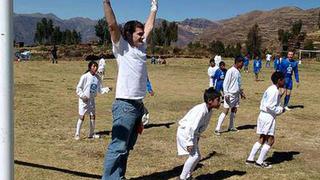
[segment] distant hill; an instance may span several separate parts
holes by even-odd
[[[302,30],[303,31],[308,33],[316,31],[318,28],[317,24],[320,8],[317,8],[305,10],[295,7],[283,7],[283,8],[266,11],[254,11],[228,19],[216,22],[221,25],[216,29],[210,28],[205,30],[200,35],[195,37],[192,41],[199,41],[205,43],[209,42],[213,40],[220,40],[226,43],[235,43],[237,42],[244,43],[247,37],[246,37],[250,28],[256,23],[259,25],[260,31],[263,40],[263,47],[268,47],[272,49],[276,49],[279,45],[278,40],[278,30],[281,29],[287,30],[291,28],[293,22],[297,21],[301,19],[303,23]]]
[[[303,31],[310,33],[314,32],[318,30],[317,21],[320,8],[317,8],[305,10],[295,7],[285,7],[268,11],[254,11],[247,13],[228,19],[217,21],[216,22],[200,18],[188,19],[178,22],[178,40],[175,44],[180,47],[186,46],[189,42],[199,41],[206,44],[214,40],[220,40],[227,44],[230,43],[234,44],[238,42],[243,43],[245,42],[248,31],[255,23],[258,23],[263,40],[263,47],[266,47],[274,49],[279,46],[278,39],[278,29],[289,29],[294,21],[302,20],[303,24]],[[80,17],[63,20],[52,14],[44,14],[36,13],[34,14],[14,14],[14,21],[15,41],[23,41],[27,44],[32,44],[34,36],[36,24],[43,17],[52,19],[55,25],[60,26],[62,30],[69,29],[75,29],[81,33],[83,42],[87,42],[98,39],[95,35],[94,26],[98,21]],[[157,19],[156,24],[159,25],[164,19]]]
[[[94,27],[97,23],[97,21],[86,18],[78,17],[65,20],[63,20],[59,18],[53,14],[44,14],[36,13],[34,14],[14,14],[13,18],[14,30],[14,39],[18,42],[22,41],[29,45],[34,43],[33,42],[34,36],[36,28],[36,24],[43,18],[52,19],[54,26],[59,26],[61,30],[63,30],[70,29],[70,30],[74,29],[79,32],[81,33],[83,42],[88,42],[92,40],[96,40],[95,32]]]

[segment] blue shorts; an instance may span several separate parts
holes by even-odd
[[[293,82],[291,78],[285,78],[285,83],[284,88],[287,89],[292,90],[293,84]]]
[[[260,72],[260,69],[254,69],[254,73],[257,74]]]
[[[223,81],[221,82],[217,82],[215,88],[216,92],[218,92],[222,91],[223,87]]]

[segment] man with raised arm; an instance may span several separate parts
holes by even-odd
[[[147,72],[146,60],[147,62],[146,52],[147,38],[154,26],[157,9],[157,0],[152,0],[150,14],[145,25],[138,21],[128,21],[124,26],[122,32],[121,32],[116,20],[114,13],[111,6],[110,0],[104,0],[103,3],[105,15],[108,24],[113,46],[113,53],[117,61],[118,67],[118,73],[116,89],[116,96],[112,108],[113,121],[112,132],[112,139],[106,152],[104,165],[103,180],[114,180],[125,179],[125,176],[129,151],[132,150],[136,142],[139,131],[141,134],[142,124],[141,119],[144,112],[144,106],[142,101],[146,94]]]

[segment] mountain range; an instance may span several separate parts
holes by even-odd
[[[278,46],[278,29],[290,30],[292,23],[301,19],[303,23],[302,31],[310,33],[320,30],[318,25],[320,8],[316,8],[304,10],[297,7],[284,7],[267,11],[252,11],[248,13],[242,14],[232,18],[216,21],[200,18],[192,18],[177,22],[178,26],[178,40],[175,44],[180,47],[186,46],[188,43],[198,41],[206,44],[214,40],[219,40],[227,44],[244,43],[249,30],[256,22],[259,25],[260,31],[263,41],[263,47],[267,47],[272,49]],[[55,26],[60,26],[61,30],[70,29],[74,29],[81,33],[83,43],[97,40],[95,33],[94,27],[98,20],[92,20],[88,18],[78,17],[64,20],[59,18],[53,14],[45,14],[35,13],[33,14],[14,14],[14,37],[17,42],[25,42],[25,44],[33,44],[34,35],[37,22],[43,18],[52,19]],[[162,20],[157,19],[158,25]]]

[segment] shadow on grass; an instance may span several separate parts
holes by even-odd
[[[107,136],[111,135],[111,131],[107,131],[109,130],[105,131],[100,131],[95,133],[99,135],[102,136]]]
[[[167,128],[170,128],[171,125],[175,124],[175,122],[169,122],[171,123],[166,123],[154,124],[150,123],[152,124],[148,124],[144,126],[144,129],[147,129],[155,127],[162,127],[163,126]]]
[[[220,170],[218,171],[213,174],[209,174],[201,175],[195,178],[195,179],[200,180],[209,180],[213,179],[216,180],[220,180],[228,178],[236,175],[238,176],[242,176],[247,173],[245,172],[247,171],[241,171],[235,170],[231,171],[225,170]]]
[[[237,129],[240,130],[253,129],[257,126],[255,125],[241,125],[243,126],[238,126]]]
[[[15,164],[30,167],[42,169],[55,171],[60,172],[77,176],[82,177],[98,179],[100,179],[103,177],[100,175],[92,174],[81,172],[65,169],[55,167],[44,165],[43,165],[32,163],[16,160],[14,160],[14,162]]]
[[[301,108],[302,110],[304,107],[304,105],[289,105],[288,107],[291,109]]]
[[[267,158],[266,161],[271,163],[272,164],[279,164],[285,161],[290,161],[294,159],[294,157],[292,156],[297,155],[301,153],[296,151],[283,152],[279,152],[275,151],[275,153],[274,151],[272,157]]]
[[[156,172],[148,175],[145,175],[140,177],[134,178],[129,179],[131,180],[165,180],[179,176],[183,168],[183,165],[179,165],[181,166],[174,167],[173,169],[160,172]],[[209,159],[217,153],[214,150],[213,152],[209,154],[205,157],[200,160],[199,162],[205,161],[205,160]],[[203,164],[199,163],[198,163],[195,169],[199,169],[203,167]]]

